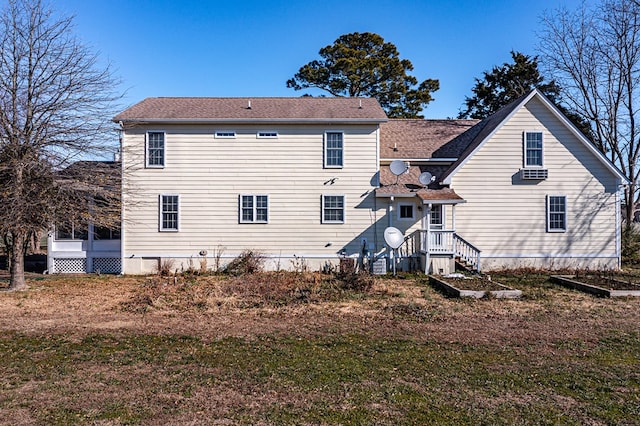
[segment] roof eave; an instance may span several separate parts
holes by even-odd
[[[457,204],[466,203],[467,201],[463,199],[455,199],[439,200],[441,199],[435,200],[428,200],[422,199],[422,203],[425,204]]]
[[[120,118],[116,116],[111,121],[118,123],[120,122],[130,124],[156,124],[160,123],[167,124],[206,124],[229,123],[239,124],[256,123],[271,123],[294,124],[307,124],[338,123],[373,124],[379,124],[389,120],[385,118],[366,118],[362,119],[358,118],[205,118],[201,119],[189,118],[158,118],[134,119]]]

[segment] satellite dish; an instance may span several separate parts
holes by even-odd
[[[392,249],[396,249],[400,247],[404,241],[404,236],[402,232],[398,229],[394,227],[387,227],[384,232],[384,237],[385,241]]]
[[[395,160],[390,163],[390,170],[394,175],[398,176],[406,172],[407,171],[407,167],[404,161],[400,160]]]
[[[429,185],[432,181],[434,177],[433,176],[430,172],[424,172],[420,174],[418,179],[421,184],[425,186]]]

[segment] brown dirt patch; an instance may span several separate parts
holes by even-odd
[[[523,288],[525,296],[520,300],[497,300],[467,301],[448,299],[421,281],[410,279],[377,279],[369,293],[346,293],[343,297],[276,304],[256,303],[256,296],[224,291],[226,278],[208,277],[189,289],[174,286],[168,282],[159,292],[152,305],[140,310],[127,309],[126,305],[145,294],[146,277],[81,276],[65,277],[30,277],[28,291],[0,293],[0,331],[15,331],[23,333],[62,333],[80,338],[93,332],[114,331],[153,334],[182,334],[214,339],[232,336],[252,338],[267,334],[298,335],[321,335],[339,333],[358,333],[399,338],[426,339],[479,344],[498,344],[505,342],[557,341],[569,338],[588,341],[597,339],[610,328],[635,331],[640,320],[640,300],[628,298],[618,300],[600,299],[574,291],[548,286]]]

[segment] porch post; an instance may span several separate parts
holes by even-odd
[[[393,210],[394,212],[393,206],[394,198],[392,195],[389,199],[388,212],[388,225],[389,227],[393,226]]]
[[[428,275],[430,267],[430,233],[431,215],[431,211],[432,205],[430,202],[427,206],[426,235],[426,242],[425,246],[426,250],[425,259],[425,274]]]
[[[49,274],[55,273],[54,266],[54,252],[56,249],[54,246],[55,227],[51,227],[53,228],[47,232],[47,270]]]
[[[452,204],[452,229],[455,233],[456,227],[456,213],[455,215],[456,209],[456,205],[454,204]]]

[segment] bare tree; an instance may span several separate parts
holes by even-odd
[[[563,7],[543,15],[543,28],[540,38],[541,59],[547,71],[561,86],[563,98],[570,108],[592,125],[592,132],[596,145],[618,167],[632,183],[625,190],[625,218],[630,224],[638,201],[640,138],[638,115],[640,107],[640,3],[636,0],[604,0],[590,10],[584,3],[577,11],[570,11]]]
[[[72,18],[58,18],[39,0],[9,0],[0,17],[0,231],[10,262],[10,289],[19,289],[26,286],[24,275],[24,256],[30,237],[55,223],[95,221],[99,223],[113,223],[119,215],[119,190],[113,190],[119,185],[118,174],[96,168],[95,162],[77,161],[104,157],[110,148],[108,141],[116,138],[109,120],[114,114],[118,97],[114,91],[117,84],[109,67],[99,67],[98,57],[73,36]]]

